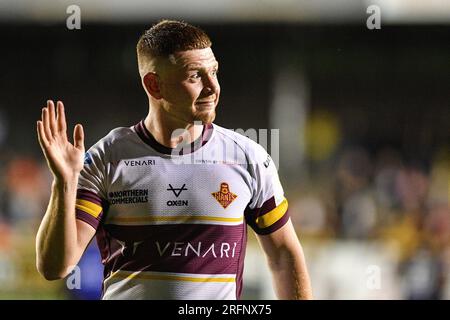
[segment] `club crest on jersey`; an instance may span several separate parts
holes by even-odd
[[[225,209],[237,198],[237,195],[231,192],[228,183],[224,182],[223,181],[220,185],[220,190],[216,192],[211,193],[214,198],[218,201],[221,206]]]

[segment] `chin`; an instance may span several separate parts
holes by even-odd
[[[215,111],[212,111],[208,112],[200,112],[194,115],[194,121],[201,121],[203,125],[204,124],[210,124],[214,121],[216,116],[216,112]]]

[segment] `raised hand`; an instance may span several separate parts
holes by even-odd
[[[42,109],[42,119],[37,122],[37,133],[39,142],[47,161],[49,167],[55,179],[64,181],[76,177],[83,168],[84,155],[85,151],[84,144],[84,134],[82,124],[77,124],[74,129],[73,136],[74,140],[73,144],[68,141],[67,134],[67,128],[64,110],[64,104],[60,101],[57,102],[57,114],[55,111],[55,106],[53,100],[47,100],[47,106]]]

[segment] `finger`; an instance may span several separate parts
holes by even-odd
[[[52,135],[55,135],[57,132],[56,117],[55,106],[53,101],[52,100],[48,100],[47,103],[47,107],[49,111],[49,124]]]
[[[74,145],[77,149],[84,150],[84,132],[83,128],[81,124],[77,124],[74,129]]]
[[[42,109],[42,119],[45,136],[49,142],[52,137],[51,131],[49,125],[49,112],[47,107],[46,107]]]
[[[38,140],[40,144],[42,149],[45,150],[48,143],[47,139],[46,139],[43,125],[42,121],[37,121],[37,130]]]
[[[64,106],[62,102],[58,100],[57,105],[57,126],[59,131],[65,133],[67,129]]]

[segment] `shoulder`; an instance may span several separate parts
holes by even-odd
[[[232,130],[213,124],[216,132],[216,136],[220,141],[221,139],[225,145],[232,144],[237,146],[245,155],[253,163],[261,163],[267,160],[268,154],[264,147],[259,144],[254,140],[258,140],[258,133],[255,129],[250,129],[246,131],[242,130]],[[248,137],[249,135],[252,139]]]
[[[133,137],[134,138],[136,134],[133,128],[134,127],[119,127],[111,130],[106,136],[99,140],[98,144],[99,143],[109,146],[112,146],[116,144],[119,144]]]
[[[99,153],[103,155],[109,154],[112,151],[117,148],[121,148],[123,144],[127,144],[131,139],[135,139],[136,135],[133,127],[119,127],[112,130],[105,136],[96,142],[88,151],[88,153]]]

